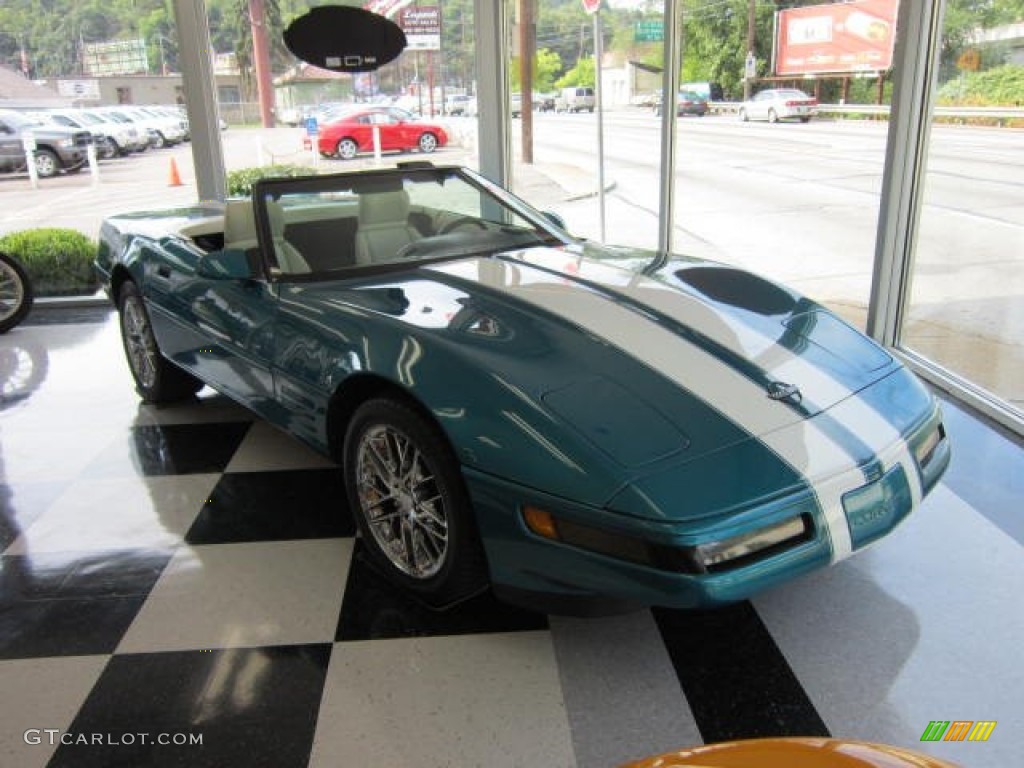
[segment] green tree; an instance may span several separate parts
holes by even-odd
[[[556,52],[543,48],[535,53],[533,75],[533,90],[537,92],[551,92],[555,87],[555,79],[562,69],[561,59]],[[513,92],[521,91],[521,82],[520,77],[521,71],[518,58],[513,58],[510,64],[510,87]]]
[[[585,57],[577,60],[575,66],[570,69],[554,84],[559,88],[577,86],[594,86],[596,81],[594,60],[593,57]]]

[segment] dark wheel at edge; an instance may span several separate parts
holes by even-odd
[[[486,586],[486,568],[474,517],[455,456],[441,431],[412,407],[396,399],[382,398],[368,401],[358,408],[346,432],[342,462],[348,500],[371,558],[389,579],[435,606],[443,607],[478,593]]]
[[[32,306],[34,299],[34,291],[27,272],[21,264],[10,257],[0,253],[0,334],[5,333],[16,326],[26,317]]]

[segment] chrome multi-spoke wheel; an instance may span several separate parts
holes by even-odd
[[[370,558],[387,577],[440,608],[475,594],[487,586],[485,561],[474,518],[457,460],[441,429],[424,413],[402,399],[380,398],[364,402],[351,418],[344,440],[343,462],[348,499]]]
[[[358,146],[354,140],[346,138],[339,141],[336,147],[336,153],[341,159],[348,160],[355,158],[358,153]]]
[[[135,283],[129,280],[121,287],[119,295],[120,325],[124,351],[139,393],[144,401],[153,403],[179,400],[195,394],[203,385],[199,379],[168,361],[162,354],[152,328],[150,319],[140,292]]]
[[[422,153],[431,153],[435,151],[438,145],[438,138],[433,134],[429,132],[422,134],[419,140],[419,147]]]
[[[144,308],[136,293],[126,297],[122,307],[121,321],[125,350],[131,370],[141,387],[149,389],[155,385],[157,376],[157,360],[159,352]]]
[[[357,477],[360,506],[370,532],[383,553],[396,568],[414,579],[430,579],[438,574],[448,555],[448,522],[444,499],[439,491],[434,473],[425,457],[409,437],[396,429],[388,426],[377,426],[365,432],[359,444]]]

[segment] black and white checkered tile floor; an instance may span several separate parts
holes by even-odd
[[[25,325],[0,339],[0,763],[4,766],[453,766],[607,766],[685,745],[751,736],[828,734],[907,745],[978,768],[1017,766],[1024,730],[1023,610],[1024,452],[951,406],[946,412],[958,455],[945,483],[914,518],[882,544],[838,566],[722,611],[686,613],[658,609],[596,620],[554,617],[502,605],[485,595],[448,613],[432,612],[389,587],[365,564],[333,465],[208,390],[194,403],[162,409],[138,405],[123,362],[114,317],[87,313],[79,322]],[[934,719],[996,719],[998,726],[985,744],[920,744],[922,731]]]

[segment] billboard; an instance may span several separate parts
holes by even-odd
[[[440,50],[441,44],[441,10],[439,6],[405,7],[400,12],[398,23],[406,35],[408,50]]]
[[[846,73],[888,70],[891,66],[895,37],[898,0],[860,0],[856,2],[811,6],[780,11],[777,15],[777,36],[775,52],[775,74],[781,76],[832,73]]]
[[[146,48],[144,39],[139,38],[86,44],[82,48],[83,63],[85,74],[94,77],[101,76],[124,75],[145,73],[149,72]]]

